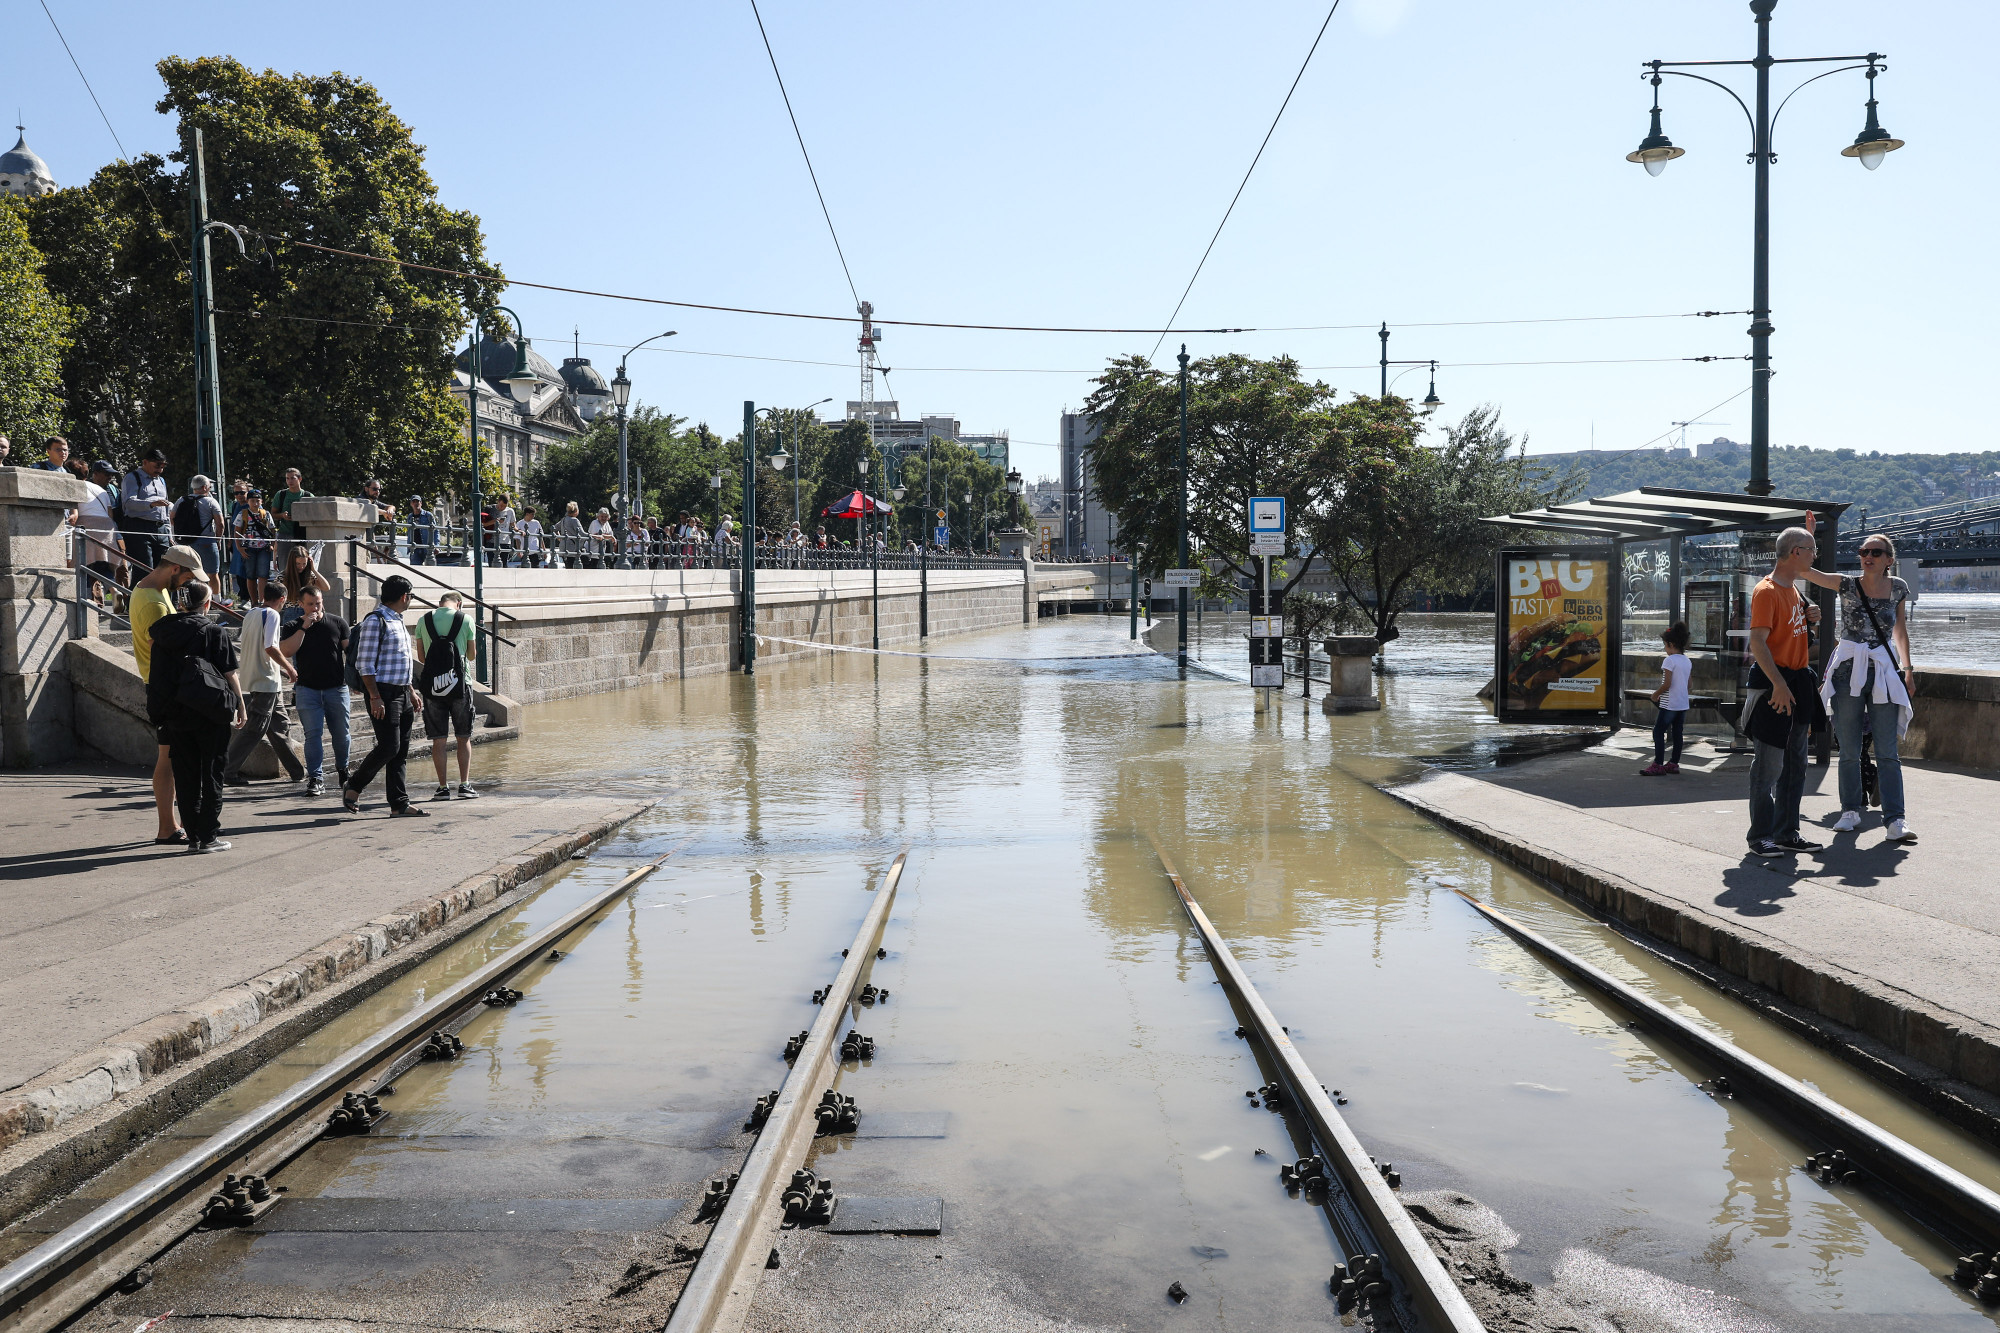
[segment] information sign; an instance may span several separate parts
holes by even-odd
[[[1254,556],[1281,556],[1287,554],[1288,540],[1282,533],[1279,534],[1252,534],[1249,545],[1249,553]]]
[[[1503,549],[1499,554],[1495,583],[1500,595],[1500,613],[1496,618],[1496,717],[1503,722],[1538,722],[1616,719],[1620,599],[1613,581],[1613,560],[1607,552],[1549,547]]]
[[[1166,587],[1196,589],[1201,585],[1203,571],[1198,568],[1188,569],[1168,569],[1164,571],[1164,582]]]
[[[1250,636],[1252,640],[1263,638],[1280,638],[1284,636],[1282,616],[1265,616],[1253,614],[1250,624]]]
[[[1252,665],[1250,671],[1252,688],[1284,689],[1283,670],[1282,665]]]
[[[1273,637],[1253,637],[1249,639],[1250,653],[1251,666],[1282,665],[1282,639]]]
[[[949,530],[946,526],[940,525],[935,530],[935,540],[937,545],[943,546],[949,544]]]
[[[1257,534],[1283,534],[1286,528],[1285,499],[1281,496],[1253,497],[1249,503],[1249,531],[1253,536]]]

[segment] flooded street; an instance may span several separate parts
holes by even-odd
[[[1511,1268],[1611,1329],[1986,1329],[1995,1319],[1947,1280],[1951,1254],[1860,1191],[1820,1186],[1797,1168],[1809,1148],[1749,1108],[1695,1086],[1704,1077],[1495,933],[1449,891],[1460,885],[1986,1184],[2000,1184],[2000,1159],[1981,1145],[1652,957],[1376,789],[1417,769],[1410,756],[1489,749],[1500,733],[1473,695],[1491,657],[1486,617],[1411,617],[1374,714],[1329,719],[1295,693],[1261,716],[1244,684],[1136,655],[1121,618],[1080,618],[938,642],[947,659],[846,654],[533,707],[525,740],[480,750],[479,767],[507,791],[649,793],[660,803],[525,906],[378,998],[203,1115],[249,1104],[341,1043],[647,858],[680,850],[531,982],[519,1006],[483,1013],[465,1030],[466,1057],[403,1076],[388,1134],[324,1144],[287,1173],[293,1198],[656,1201],[691,1199],[743,1149],[742,1113],[785,1075],[779,1047],[816,1016],[808,993],[829,981],[880,877],[900,848],[911,853],[873,978],[892,998],[859,1019],[878,1050],[835,1082],[864,1111],[864,1134],[819,1141],[812,1164],[845,1194],[943,1199],[942,1236],[786,1234],[751,1315],[751,1328],[1300,1328],[1346,1324],[1324,1285],[1341,1251],[1324,1214],[1279,1186],[1276,1165],[1311,1150],[1284,1116],[1246,1101],[1262,1072],[1162,871],[1154,843],[1172,859],[1369,1151],[1401,1170],[1406,1201],[1457,1190],[1486,1206]],[[473,1294],[398,1277],[390,1261],[296,1232],[205,1241],[200,1282],[163,1275],[144,1310],[240,1284],[263,1310],[392,1307],[412,1323],[551,1328],[547,1294],[622,1269],[630,1250],[486,1236],[512,1257]],[[867,1134],[866,1114],[906,1113],[896,1137]],[[379,1281],[349,1282],[341,1263],[384,1265]]]

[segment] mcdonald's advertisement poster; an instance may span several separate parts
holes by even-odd
[[[1498,629],[1498,712],[1504,720],[1555,720],[1547,715],[1609,715],[1614,707],[1610,686],[1615,628],[1610,616],[1615,600],[1609,555],[1578,557],[1567,552],[1511,550],[1501,552],[1499,578],[1503,610]]]

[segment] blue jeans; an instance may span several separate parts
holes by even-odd
[[[1654,760],[1656,764],[1672,763],[1677,765],[1682,754],[1685,718],[1688,710],[1674,710],[1656,708],[1656,720],[1653,728]]]
[[[336,771],[341,772],[348,770],[349,753],[350,700],[347,688],[343,685],[327,689],[314,689],[302,686],[296,687],[295,698],[304,734],[304,760],[308,781],[321,781],[323,770],[323,728],[332,735]]]
[[[1861,765],[1863,716],[1867,715],[1878,774],[1879,795],[1884,819],[1893,820],[1905,817],[1904,785],[1898,750],[1899,706],[1893,701],[1878,703],[1842,690],[1834,695],[1833,721],[1839,748],[1839,793],[1843,811],[1863,812],[1866,808]]]
[[[1750,827],[1747,837],[1750,843],[1799,837],[1799,812],[1806,776],[1807,750],[1812,728],[1794,724],[1783,746],[1753,740],[1755,752],[1750,773]]]
[[[196,550],[204,570],[212,578],[217,573],[220,561],[219,540],[213,537],[198,537],[192,539],[190,543]]]

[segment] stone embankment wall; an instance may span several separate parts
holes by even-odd
[[[499,648],[498,692],[521,703],[532,703],[741,668],[741,635],[737,570],[654,571],[487,569],[483,581],[484,598],[513,617],[499,621],[499,632],[513,643]],[[758,570],[756,577],[757,629],[773,638],[868,648],[877,614],[882,647],[910,648],[919,645],[919,573],[903,569],[879,571],[879,597],[872,594],[869,570]],[[1090,592],[1101,578],[1091,569],[1001,567],[975,570],[932,570],[929,576],[929,619],[932,638],[1034,622],[1037,601]],[[813,653],[816,649],[766,641],[757,648],[760,662],[782,661]],[[423,573],[470,593],[473,575],[469,568],[429,567]],[[399,571],[377,563],[361,571],[362,604],[367,605],[377,580]],[[419,596],[434,598],[443,590],[419,577]]]

